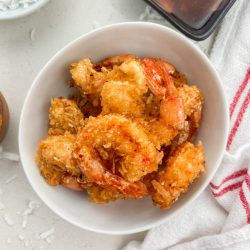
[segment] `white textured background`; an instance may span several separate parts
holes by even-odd
[[[141,0],[52,0],[38,12],[26,17],[17,20],[0,22],[0,90],[6,98],[9,105],[11,118],[9,131],[2,145],[5,151],[18,153],[18,145],[17,141],[19,117],[25,96],[34,78],[44,64],[60,49],[73,39],[95,28],[112,23],[127,21],[138,21],[139,17],[145,10],[146,4]],[[81,249],[118,249],[129,241],[134,239],[138,240],[143,239],[144,233],[122,236],[110,236],[92,233],[75,227],[64,221],[42,204],[28,183],[20,165],[1,160],[0,165],[0,250],[11,249],[66,249],[70,250]],[[22,228],[22,214],[27,208],[28,202],[32,200],[40,202],[40,206],[28,219],[27,228]],[[50,243],[36,236],[52,228],[56,230]],[[202,48],[208,50],[213,39],[210,39],[200,44]],[[8,225],[4,219],[7,215],[13,221],[13,225]],[[9,183],[5,181],[16,175],[16,179]],[[156,22],[167,24],[162,19]]]

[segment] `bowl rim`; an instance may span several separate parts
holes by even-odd
[[[229,130],[229,111],[227,102],[221,79],[214,67],[205,54],[192,42],[188,38],[174,30],[160,24],[144,22],[122,22],[104,26],[86,33],[75,39],[58,51],[42,68],[33,81],[29,89],[25,98],[20,117],[18,135],[18,144],[20,155],[20,161],[26,176],[31,186],[38,196],[50,210],[66,221],[76,226],[89,231],[111,235],[125,235],[145,231],[162,224],[170,218],[178,213],[193,202],[206,188],[213,177],[219,166],[226,148],[226,144]],[[82,225],[81,223],[73,222],[64,215],[63,212],[58,212],[56,208],[48,202],[46,196],[42,196],[39,192],[39,188],[32,185],[32,181],[25,167],[22,149],[21,135],[24,127],[22,126],[24,114],[27,108],[28,102],[33,90],[36,86],[40,77],[53,62],[66,50],[85,37],[93,35],[97,33],[111,30],[115,28],[131,27],[135,28],[136,25],[139,29],[144,27],[156,29],[162,32],[170,33],[186,44],[199,55],[213,74],[218,86],[218,88],[221,93],[224,113],[225,126],[223,136],[222,134],[223,147],[221,147],[221,153],[214,164],[214,168],[199,189],[186,203],[175,210],[175,212],[165,217],[147,225],[136,227],[132,229],[124,229],[116,231],[108,229],[99,229],[94,227]]]
[[[37,2],[35,2],[26,8],[21,9],[9,10],[5,11],[7,12],[6,15],[4,14],[1,15],[1,10],[0,13],[0,21],[4,21],[11,20],[23,17],[28,15],[38,10],[43,7],[43,6],[49,2],[49,0],[40,0]]]

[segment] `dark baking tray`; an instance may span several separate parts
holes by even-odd
[[[162,8],[155,0],[143,0],[156,10],[174,26],[183,33],[187,36],[195,40],[200,41],[205,39],[213,32],[216,27],[221,21],[229,10],[232,7],[236,0],[223,0],[219,8],[215,11],[213,13],[206,23],[200,28],[196,29],[192,27],[174,15],[174,13],[169,13]]]

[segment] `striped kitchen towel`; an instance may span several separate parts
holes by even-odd
[[[210,58],[220,75],[223,81],[229,104],[231,121],[227,147],[223,160],[215,176],[206,191],[194,202],[177,215],[171,218],[164,224],[149,231],[146,236],[143,242],[132,241],[123,250],[147,250],[170,249],[178,250],[191,249],[250,249],[250,106],[250,5],[250,0],[238,0],[223,21],[218,30],[215,41],[211,49]]]

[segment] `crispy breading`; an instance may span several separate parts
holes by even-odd
[[[124,199],[127,197],[123,194],[118,192],[117,191],[110,188],[103,188],[99,186],[95,185],[88,188],[87,189],[89,202],[90,201],[94,203],[101,204],[107,203],[111,201],[115,201],[119,199]]]
[[[175,202],[180,195],[188,190],[189,185],[199,176],[201,172],[205,171],[205,157],[202,144],[200,141],[196,147],[191,143],[187,142],[177,148],[173,154],[168,160],[165,169],[160,172],[158,178],[152,181],[153,186],[155,190],[152,197],[154,204],[159,206],[162,208],[168,208],[174,202]]]
[[[106,83],[103,87],[101,94],[101,98],[102,114],[108,114],[112,113],[130,115],[137,117],[143,116],[145,105],[142,99],[141,95],[137,86],[133,85],[128,82],[117,82],[111,81]]]
[[[131,82],[130,83],[130,84],[135,85],[138,89],[141,95],[145,94],[148,90],[148,87],[145,75],[139,59],[135,60],[136,59],[131,59],[124,62],[124,63],[120,65],[119,70],[122,71],[125,75],[125,81]]]
[[[76,163],[72,156],[73,149],[75,140],[76,136],[69,133],[65,133],[67,134],[61,135],[49,136],[45,138],[39,143],[36,156],[36,163],[39,165],[41,174],[50,185],[56,185],[60,184],[60,183],[64,174],[66,173],[77,176],[82,174],[80,170],[76,165]]]
[[[204,98],[202,93],[196,86],[192,86],[184,85],[183,86],[178,88],[178,94],[177,94],[183,101],[184,107],[184,111],[186,116],[189,116],[195,111],[201,107],[204,101]]]
[[[121,65],[117,66],[116,65],[111,69],[101,67],[100,71],[97,71],[94,64],[88,59],[84,59],[76,63],[71,64],[70,72],[72,76],[72,80],[70,82],[71,85],[76,87],[83,96],[86,96],[90,99],[94,106],[98,106],[100,101],[100,94],[104,85],[108,81],[128,81],[132,84],[137,86],[142,93],[146,93],[148,88],[146,83],[144,74],[138,59],[132,57],[131,59],[124,61]]]
[[[91,117],[81,131],[78,141],[96,150],[103,160],[111,160],[115,157],[121,159],[116,163],[116,167],[122,176],[127,180],[132,182],[137,181],[146,174],[157,170],[158,165],[161,161],[162,155],[155,147],[153,143],[149,140],[147,135],[143,129],[131,120],[120,115],[108,115],[104,116],[100,116],[96,118]]]
[[[83,124],[84,117],[79,108],[74,100],[71,100],[63,98],[55,98],[51,100],[51,105],[49,111],[49,128],[50,126],[48,133],[50,135],[61,135],[65,133],[67,131],[73,134],[76,134],[78,130]]]
[[[177,87],[181,87],[188,84],[187,77],[183,74],[179,73],[181,72],[175,71],[173,75],[172,74],[174,85]]]
[[[156,140],[159,142],[160,146],[166,146],[170,145],[172,141],[178,133],[178,130],[168,126],[166,126],[162,120],[153,120],[155,119],[148,121],[148,130],[151,135],[151,137],[155,143]],[[155,139],[153,139],[154,137]]]
[[[83,96],[87,96],[92,102],[94,106],[98,106],[100,98],[100,94],[104,83],[107,81],[107,77],[108,71],[103,68],[101,72],[96,71],[95,67],[94,69],[94,64],[91,63],[90,59],[84,59],[76,63],[71,64],[70,72],[72,76],[72,80],[70,84],[76,87]]]

